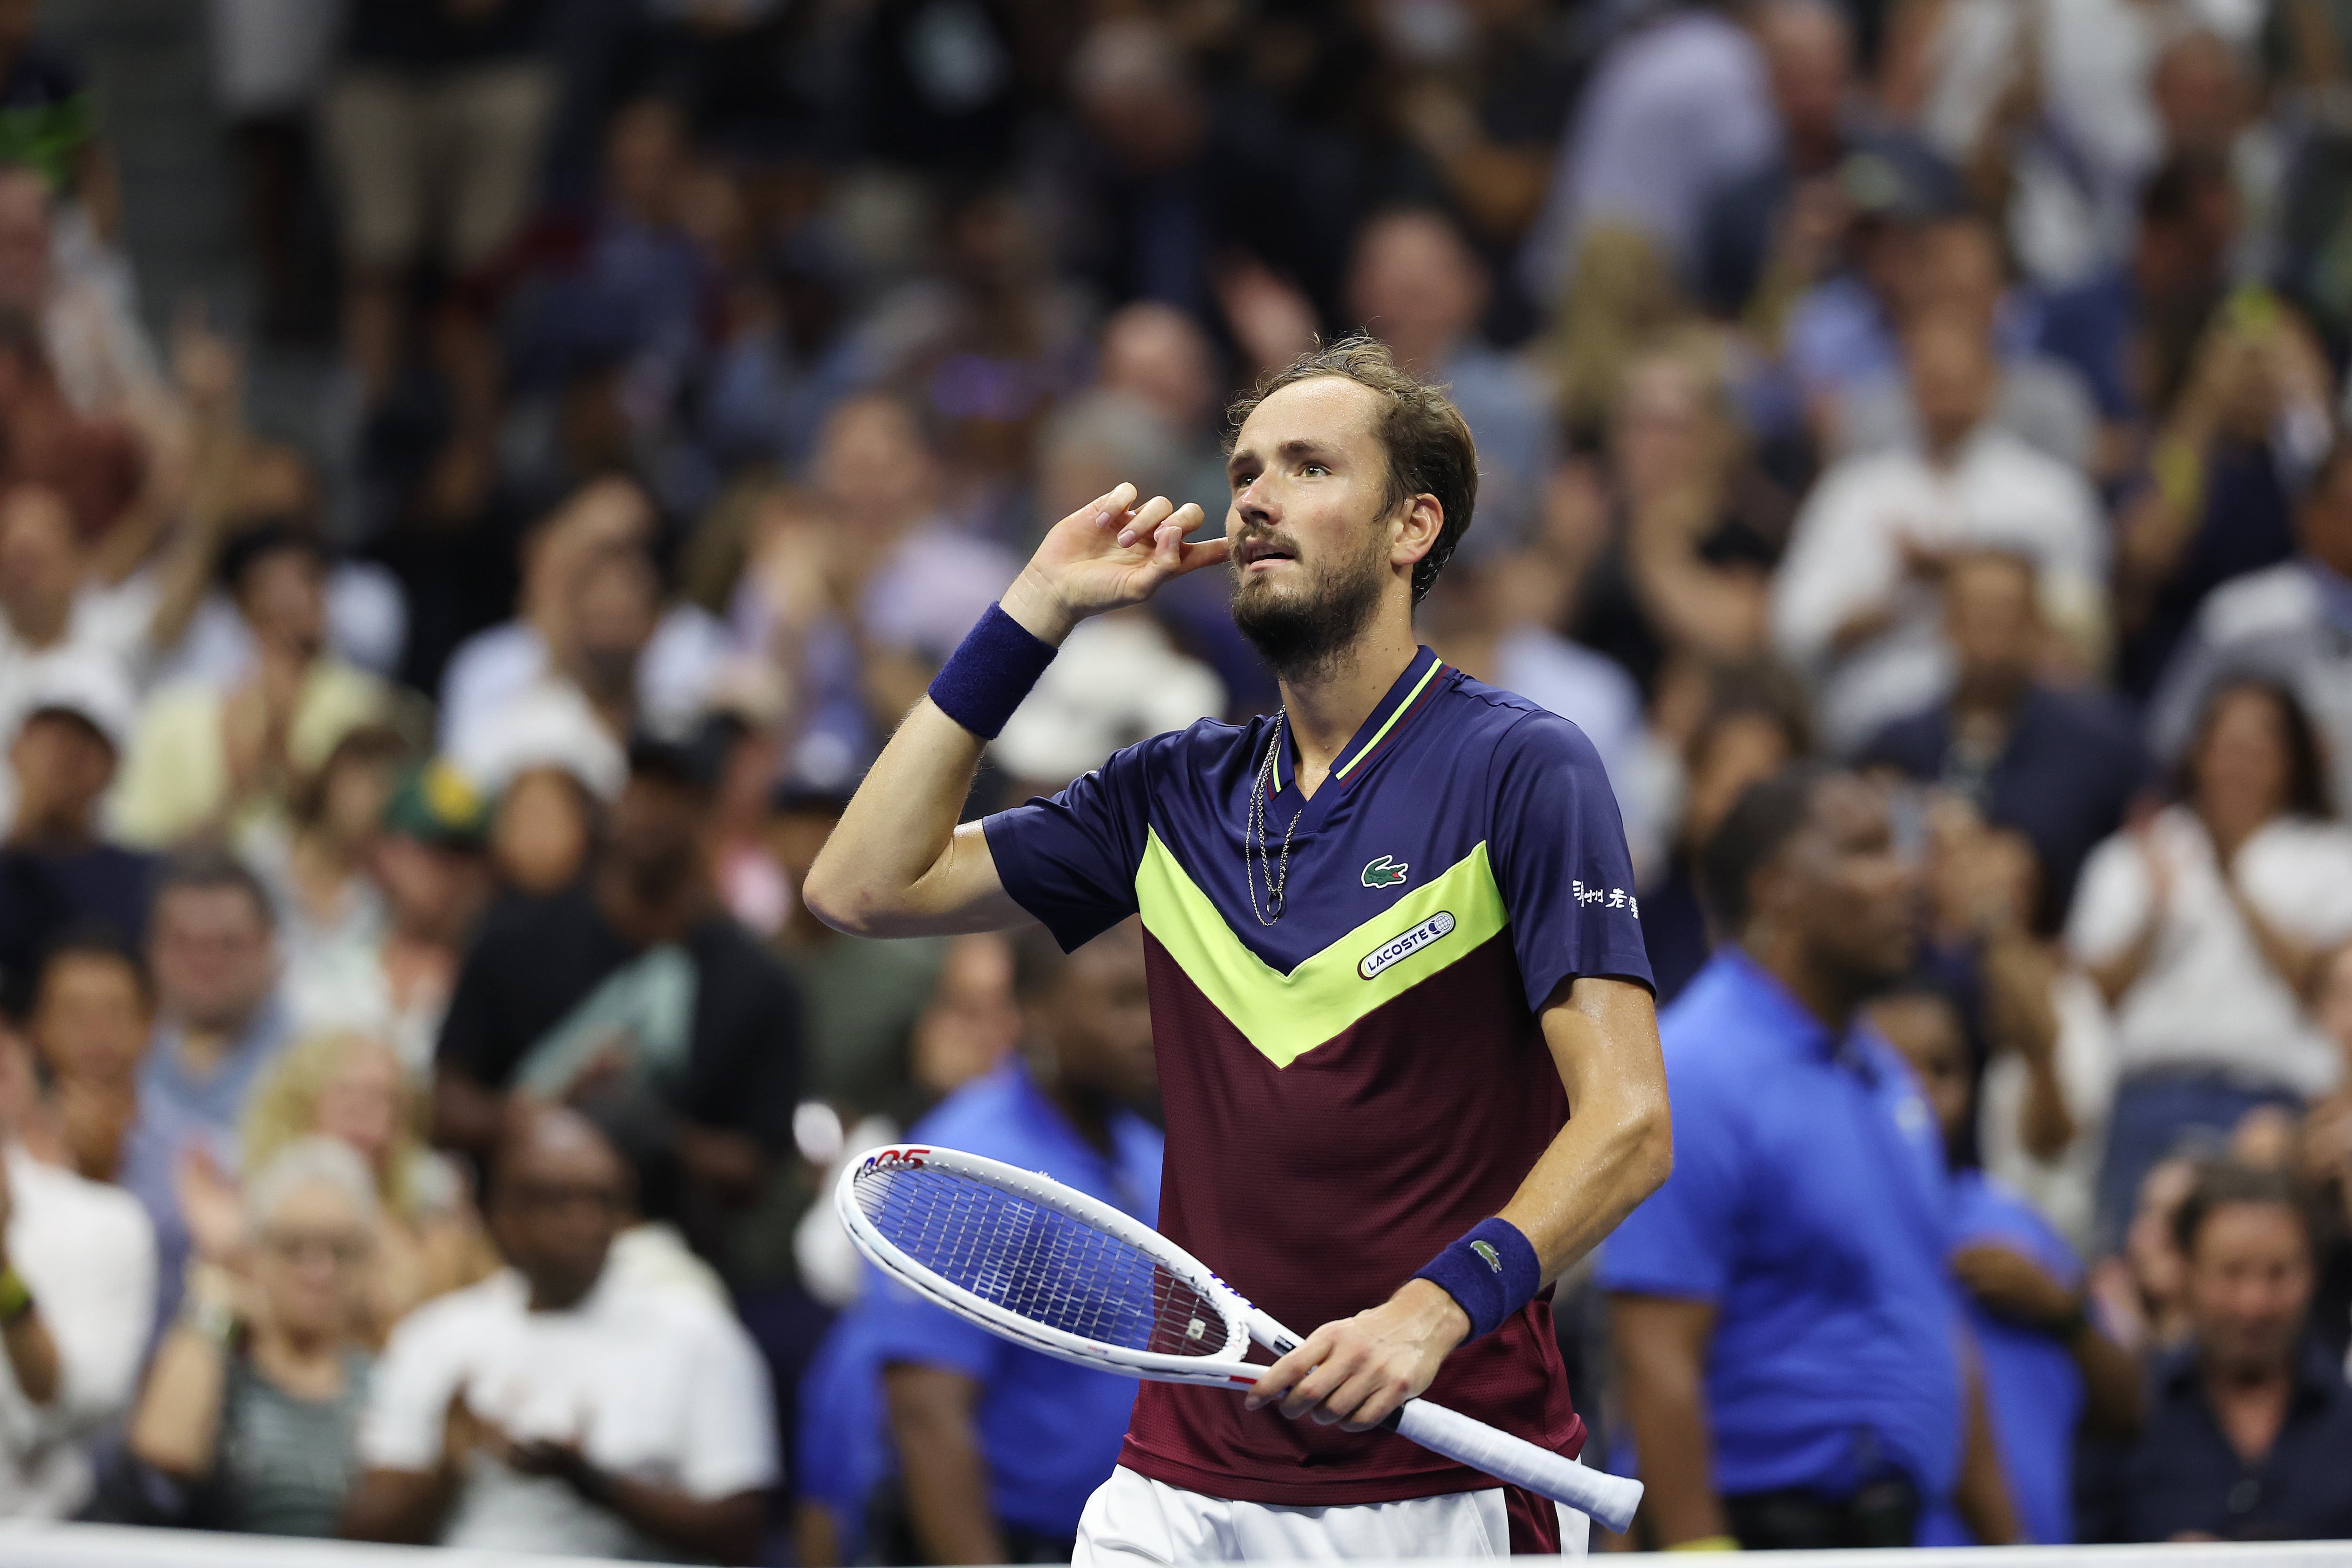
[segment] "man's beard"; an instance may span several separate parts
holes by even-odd
[[[1282,680],[1298,680],[1328,673],[1368,624],[1378,605],[1384,583],[1385,538],[1376,530],[1365,549],[1319,570],[1307,583],[1286,589],[1268,577],[1254,577],[1237,565],[1232,616],[1236,626]]]

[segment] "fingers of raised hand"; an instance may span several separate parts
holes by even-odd
[[[1136,504],[1137,489],[1131,483],[1122,482],[1108,492],[1089,502],[1063,521],[1065,524],[1081,523],[1098,532],[1109,531],[1115,526],[1121,524]]]
[[[1118,532],[1118,542],[1123,547],[1151,540],[1160,526],[1179,509],[1165,496],[1156,496],[1134,510]]]

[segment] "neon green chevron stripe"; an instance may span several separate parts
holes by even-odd
[[[1348,762],[1335,770],[1332,776],[1343,779],[1375,748],[1388,732],[1411,708],[1421,693],[1444,666],[1442,660],[1433,662],[1431,667],[1401,702],[1396,707],[1383,724]]]
[[[1445,968],[1505,929],[1508,918],[1483,841],[1466,857],[1286,974],[1275,970],[1246,947],[1154,832],[1150,833],[1136,884],[1142,923],[1212,1003],[1260,1052],[1281,1068],[1332,1038],[1378,1007]],[[1452,929],[1393,957],[1367,979],[1360,966],[1399,939],[1416,932],[1441,915],[1451,916]]]

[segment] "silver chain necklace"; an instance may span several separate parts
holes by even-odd
[[[1286,714],[1279,712],[1250,798],[1244,849],[1245,875],[1253,913],[1263,927],[1276,923],[1283,914],[1292,837],[1304,808],[1303,801],[1293,814],[1283,836],[1278,868],[1267,844],[1267,806]],[[1263,870],[1267,891],[1266,908],[1259,910],[1256,883]]]

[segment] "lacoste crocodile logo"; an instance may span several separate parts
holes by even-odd
[[[1384,855],[1366,865],[1361,873],[1361,883],[1365,888],[1380,889],[1401,886],[1406,881],[1409,874],[1409,865]]]

